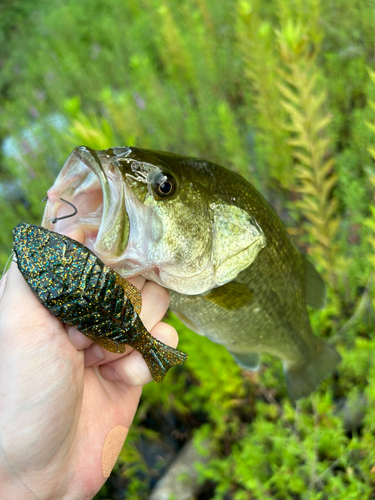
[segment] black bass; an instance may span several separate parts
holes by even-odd
[[[315,268],[293,245],[283,224],[275,212],[254,187],[239,175],[209,161],[163,152],[121,146],[98,152],[83,146],[72,152],[48,194],[48,200],[43,221],[44,226],[59,232],[74,224],[84,228],[86,235],[85,244],[109,266],[124,277],[140,275],[169,289],[171,294],[171,310],[190,328],[225,346],[240,366],[250,370],[258,369],[261,352],[277,355],[283,363],[289,393],[293,400],[308,395],[335,367],[341,358],[335,350],[312,333],[306,305],[318,308],[323,307],[325,300],[325,286]],[[64,216],[67,209],[60,197],[72,203],[78,210],[77,217],[53,222],[57,215]]]

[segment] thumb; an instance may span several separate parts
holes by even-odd
[[[48,345],[51,351],[57,351],[62,348],[62,343],[65,344],[67,338],[65,330],[61,322],[50,313],[39,301],[36,297],[18,269],[16,263],[13,262],[7,274],[3,292],[0,302],[0,335],[1,349],[9,354],[17,352],[22,357],[23,355],[28,356],[38,351],[42,353]],[[48,341],[53,341],[52,344]]]
[[[36,297],[18,269],[16,263],[12,262],[9,270],[2,280],[0,290],[0,314],[7,316],[11,314],[16,317],[18,321],[22,321],[25,318],[30,318],[36,315],[40,315],[48,317],[50,314],[42,305]]]

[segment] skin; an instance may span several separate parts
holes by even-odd
[[[143,385],[152,379],[146,364],[139,353],[129,348],[121,355],[107,352],[92,342],[74,328],[67,328],[40,304],[19,272],[16,265],[12,264],[6,278],[2,280],[0,290],[0,379],[1,395],[0,418],[0,498],[51,500],[90,500],[99,490],[105,481],[102,470],[102,452],[105,439],[111,430],[118,425],[130,427],[138,405]],[[175,348],[178,342],[177,333],[171,326],[161,322],[169,303],[169,295],[165,289],[140,277],[131,280],[142,292],[142,304],[141,319],[153,336]],[[79,230],[67,235],[81,242],[85,239],[83,232]]]

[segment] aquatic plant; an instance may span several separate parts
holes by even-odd
[[[334,172],[334,159],[330,153],[330,139],[326,130],[331,121],[331,117],[324,109],[327,99],[327,91],[318,87],[321,79],[316,63],[316,49],[307,37],[309,32],[300,24],[296,24],[290,19],[277,33],[279,52],[284,68],[279,70],[281,80],[277,85],[283,97],[281,104],[288,114],[290,122],[285,126],[291,135],[287,142],[292,148],[292,155],[295,160],[294,170],[295,190],[301,197],[294,202],[301,216],[307,219],[309,227],[305,229],[314,242],[308,250],[326,271],[333,272],[334,268],[333,263],[336,251],[336,238],[339,222],[337,215],[337,202],[332,196],[332,190],[337,182],[337,176]]]

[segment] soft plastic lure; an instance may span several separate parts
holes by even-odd
[[[172,366],[183,363],[186,359],[187,355],[160,342],[147,331],[139,316],[141,308],[141,295],[139,290],[104,264],[98,257],[85,246],[66,236],[48,230],[43,227],[21,223],[13,229],[14,247],[18,268],[40,302],[55,316],[63,322],[76,328],[102,347],[112,352],[123,353],[127,344],[131,346],[140,353],[146,362],[155,381],[160,382]]]

